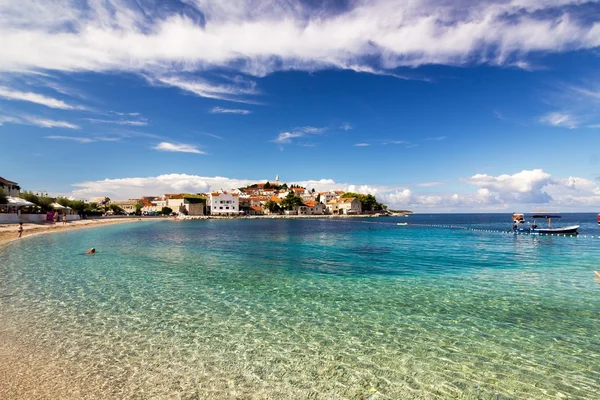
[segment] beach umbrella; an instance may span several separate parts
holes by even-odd
[[[33,203],[18,197],[14,197],[8,196],[7,198],[7,202],[6,204],[10,206],[19,207],[34,206],[35,204]]]

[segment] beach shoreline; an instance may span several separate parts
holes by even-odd
[[[129,223],[151,221],[180,221],[203,220],[233,220],[280,219],[337,219],[360,218],[376,218],[381,216],[374,214],[372,215],[265,215],[243,216],[216,216],[212,215],[202,216],[162,217],[106,217],[71,221],[64,225],[61,221],[55,224],[45,223],[23,223],[24,232],[21,238],[18,237],[18,224],[0,224],[0,247],[14,241],[43,234],[62,232],[69,230],[97,227],[107,225],[123,223]]]
[[[61,222],[55,224],[41,223],[23,223],[24,232],[21,238],[18,237],[18,224],[0,224],[0,248],[5,245],[12,242],[31,237],[46,234],[69,231],[75,229],[82,229],[122,223],[129,223],[149,221],[164,220],[166,219],[122,218],[105,218],[101,219],[87,219],[67,222],[66,226]]]

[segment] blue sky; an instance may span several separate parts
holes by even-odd
[[[30,0],[0,3],[0,137],[3,141],[0,174],[28,189],[85,198],[98,195],[122,198],[182,191],[198,192],[231,188],[280,175],[283,181],[301,183],[319,190],[340,189],[373,193],[392,207],[428,211],[525,211],[540,209],[597,211],[600,207],[600,6],[595,2],[561,0],[457,1],[420,0],[412,3],[384,1],[266,2],[222,1],[56,1]]]

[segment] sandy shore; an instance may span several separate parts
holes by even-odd
[[[104,218],[100,219],[90,219],[74,221],[69,222],[65,225],[61,222],[54,224],[38,223],[27,223],[23,224],[24,231],[21,239],[31,236],[74,229],[79,229],[119,223],[130,223],[157,220],[153,218],[144,218],[140,219],[136,218]],[[9,242],[16,240],[20,240],[18,237],[18,224],[0,224],[0,246]]]

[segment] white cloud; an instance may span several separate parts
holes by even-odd
[[[219,107],[214,107],[208,112],[215,114],[223,114],[221,113],[228,114],[236,114],[247,115],[251,113],[251,111],[250,110],[240,109],[231,109]]]
[[[64,121],[52,120],[36,116],[26,115],[12,116],[0,115],[0,126],[6,123],[37,126],[43,128],[57,128],[76,129],[80,129],[80,127],[74,124]]]
[[[472,1],[415,0],[408,2],[393,2],[385,0],[359,0],[350,2],[300,3],[272,0],[258,3],[250,0],[186,1],[184,6],[168,11],[155,2],[95,1],[80,2],[64,0],[50,1],[23,0],[0,2],[0,37],[4,38],[0,51],[0,71],[129,71],[160,76],[226,68],[257,76],[284,70],[300,70],[311,71],[328,68],[345,68],[362,72],[383,73],[399,66],[413,67],[425,64],[463,65],[467,63],[487,63],[496,65],[527,66],[529,53],[561,52],[595,48],[600,45],[600,23],[577,17],[589,6],[583,0],[502,0]],[[235,95],[174,78],[166,78],[171,84],[207,97],[235,99]]]
[[[172,152],[179,152],[199,154],[206,154],[205,152],[197,148],[197,146],[187,144],[173,143],[166,142],[162,142],[153,148],[154,149],[159,151]]]
[[[144,118],[141,118],[137,120],[125,120],[121,119],[117,120],[107,120],[88,118],[87,120],[92,123],[101,123],[114,124],[132,126],[147,126],[148,124],[148,120]]]
[[[385,145],[408,145],[410,142],[403,140],[385,140],[387,141],[382,141],[382,144]]]
[[[366,147],[371,145],[367,143],[358,143],[353,145],[355,146],[353,147]]]
[[[540,122],[550,125],[560,127],[565,127],[571,129],[577,128],[579,124],[579,118],[573,116],[567,113],[561,112],[552,112],[540,117]]]
[[[57,140],[62,140],[75,141],[81,143],[91,143],[97,141],[90,138],[82,137],[61,136],[47,136],[44,138],[48,139]]]
[[[294,129],[294,130],[309,134],[317,134],[322,133],[328,129],[324,127],[322,127],[302,126],[304,127],[298,127]]]
[[[497,176],[492,176],[485,174],[476,174],[469,178],[464,179],[464,181],[480,188],[487,189],[497,194],[499,198],[505,201],[511,201],[521,203],[548,203],[552,198],[542,189],[552,182],[550,175],[539,168],[534,170],[524,170],[518,173],[511,175],[505,174]]]
[[[234,84],[224,84],[220,85],[211,83],[205,80],[195,79],[187,79],[183,77],[171,76],[169,77],[159,77],[155,79],[149,78],[149,82],[155,84],[161,84],[176,87],[180,89],[194,94],[201,97],[216,99],[249,104],[263,104],[242,96],[254,95],[259,93],[256,87],[256,82],[252,81],[247,81],[242,85],[238,83]]]
[[[339,128],[340,129],[346,131],[353,129],[352,125],[348,123],[346,123],[342,124]]]
[[[289,144],[293,142],[293,139],[303,137],[309,135],[314,135],[319,134],[325,132],[328,128],[320,127],[304,126],[302,127],[297,127],[291,132],[282,132],[272,141],[281,145],[284,144]],[[315,147],[312,143],[310,147]]]
[[[551,208],[578,210],[595,210],[600,204],[600,188],[597,183],[584,178],[574,177],[552,179],[550,175],[539,169],[530,171],[522,171],[513,175],[505,174],[497,176],[477,174],[463,181],[474,185],[477,190],[461,193],[446,192],[422,194],[409,189],[376,185],[339,183],[332,179],[287,181],[288,184],[297,184],[318,191],[341,190],[372,194],[393,209],[410,209],[418,211],[438,212],[447,211],[495,211],[532,210],[540,206]],[[116,198],[132,198],[144,195],[155,195],[186,192],[192,193],[234,189],[258,182],[266,182],[268,179],[241,179],[222,177],[207,177],[183,174],[166,174],[153,177],[144,177],[113,179],[77,183],[72,194],[77,198],[105,195]]]
[[[6,123],[18,124],[22,122],[17,118],[9,116],[0,115],[0,126],[1,126],[5,123]]]
[[[44,128],[57,128],[76,129],[80,129],[80,127],[74,124],[64,121],[60,121],[31,116],[27,116],[23,118],[26,120],[25,124],[33,125]]]
[[[444,184],[446,182],[442,181],[430,181],[432,182],[428,182],[418,183],[417,186],[422,187],[431,187],[440,186]]]
[[[11,89],[0,85],[0,97],[9,100],[25,101],[46,106],[51,108],[69,110],[81,110],[86,109],[83,107],[70,105],[61,100],[56,99],[32,92],[23,92]]]
[[[292,139],[304,136],[305,135],[301,132],[281,132],[274,141],[276,143],[283,144],[292,142]]]
[[[436,137],[430,137],[425,139],[425,140],[430,141],[441,141],[446,139],[448,137],[444,136],[438,136]]]

